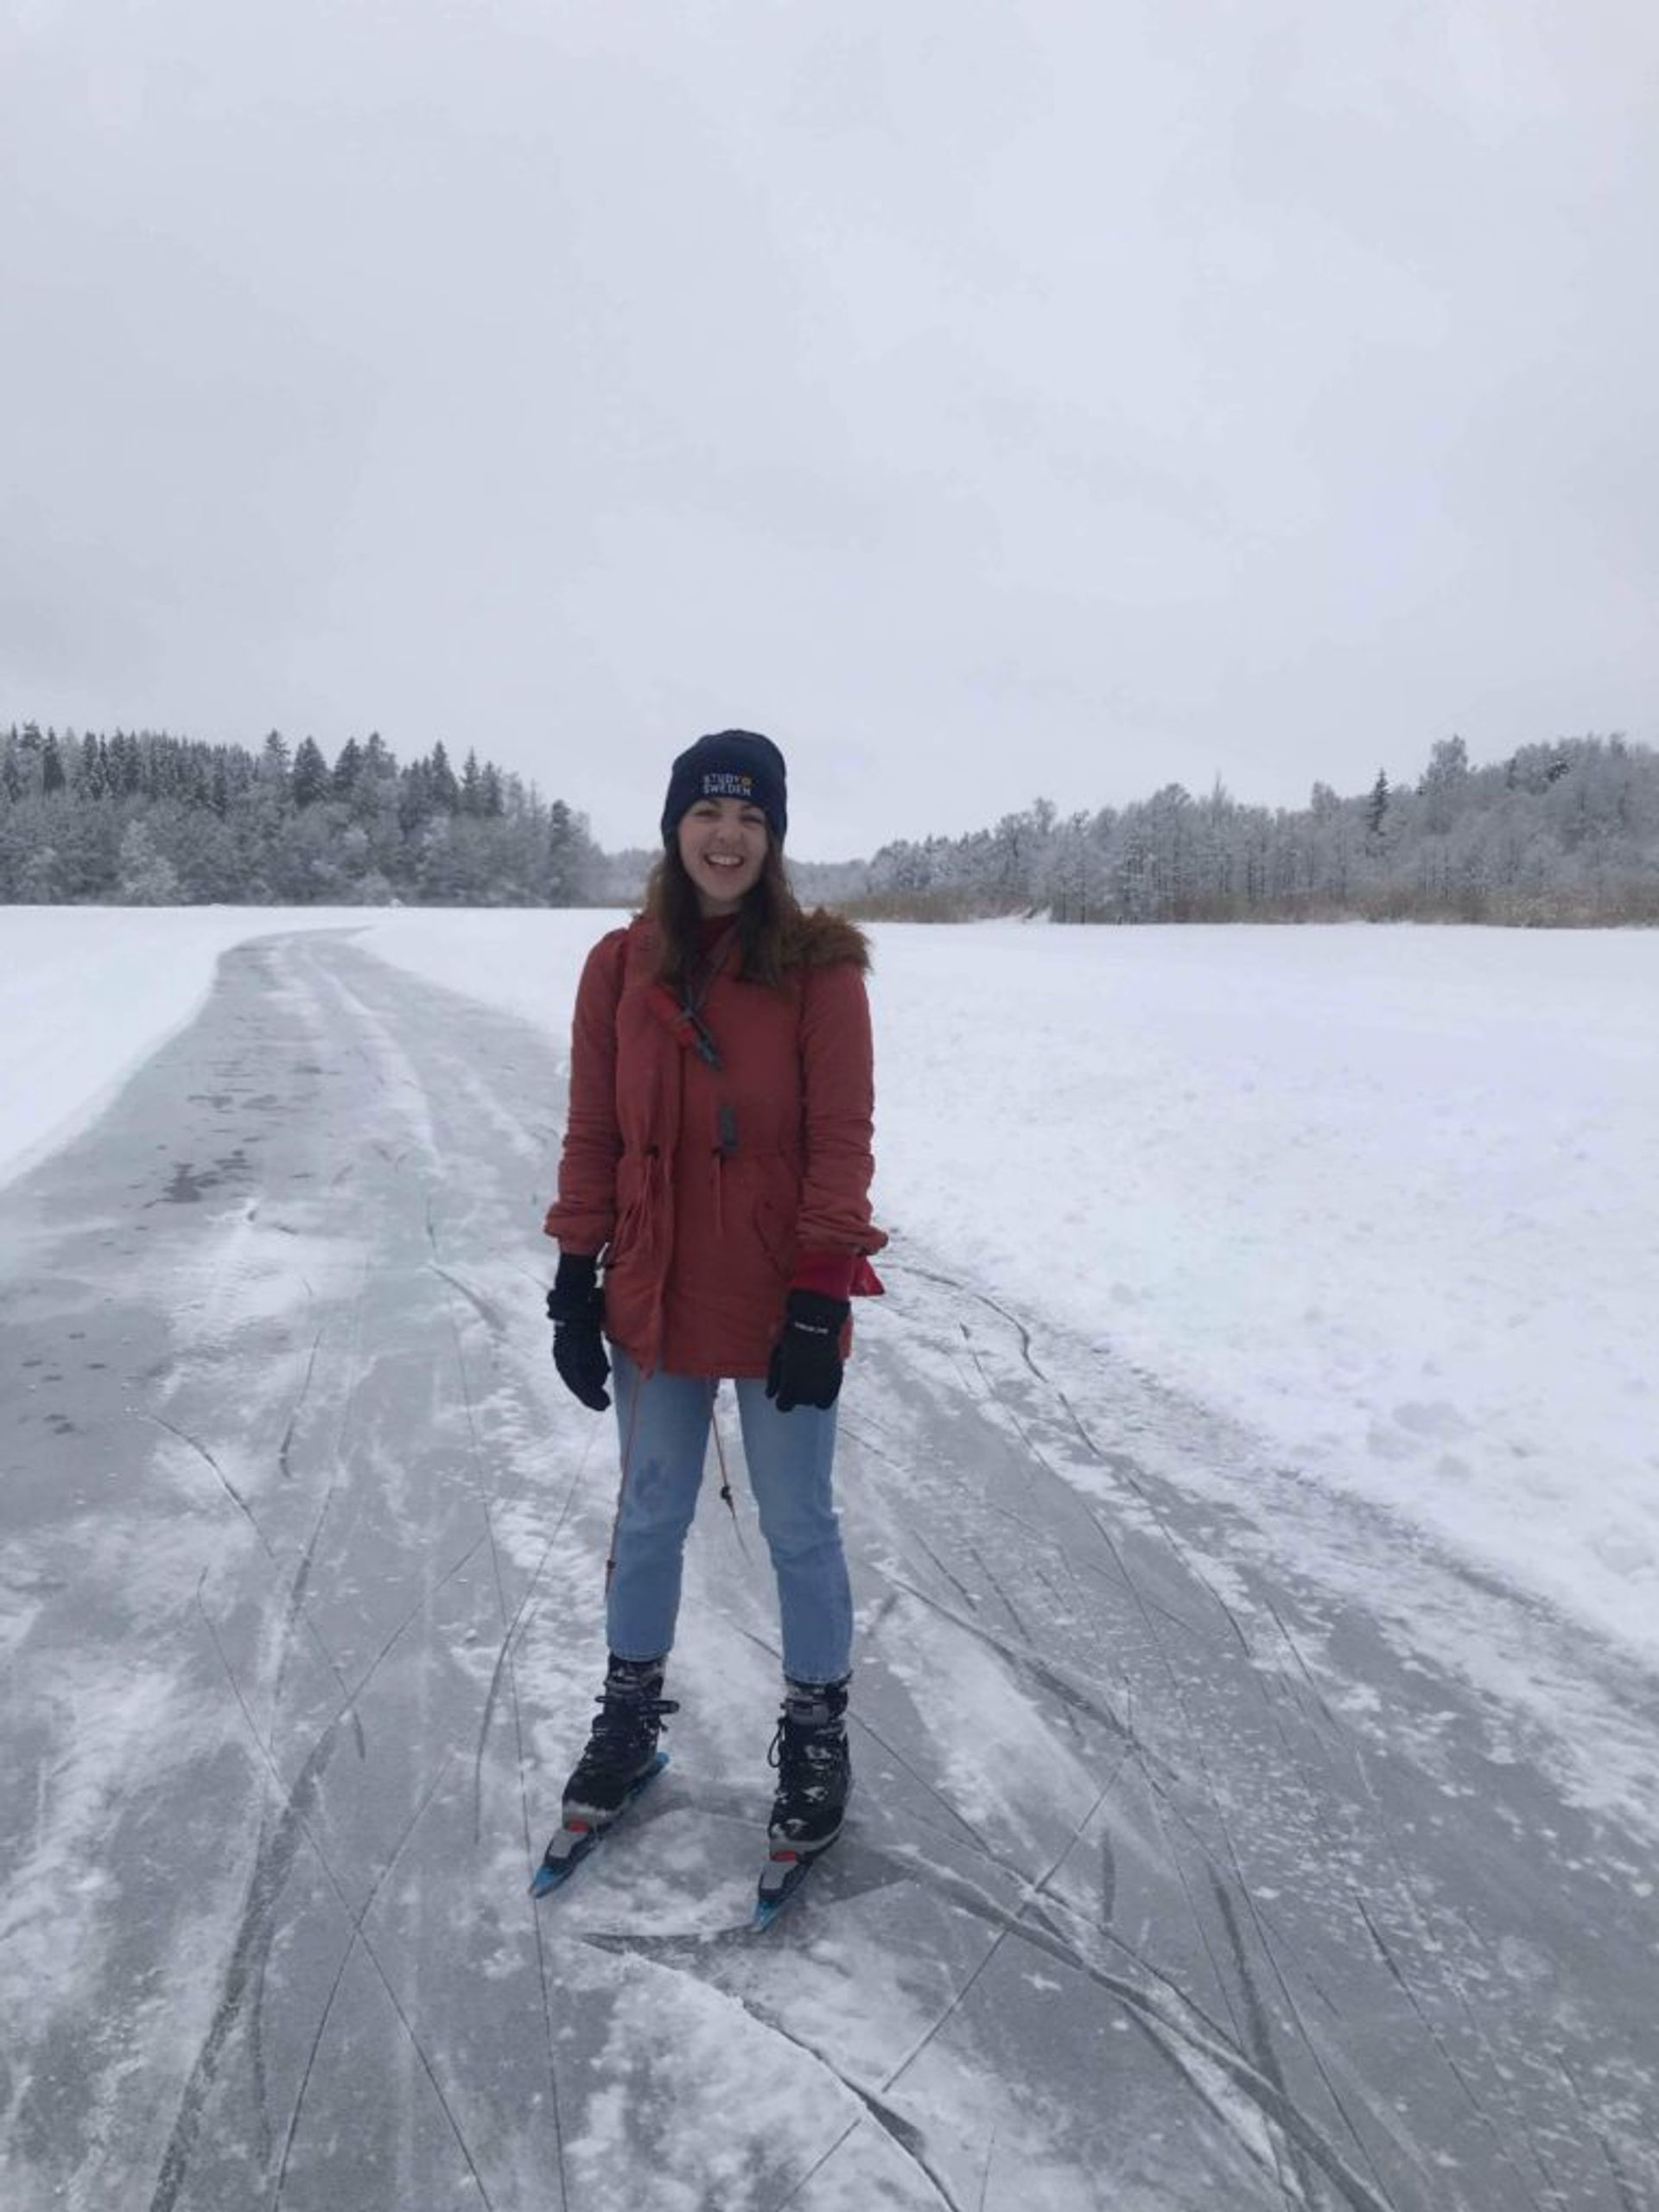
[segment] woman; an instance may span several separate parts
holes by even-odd
[[[563,1828],[548,1849],[553,1875],[610,1821],[658,1768],[664,1667],[676,1625],[684,1540],[694,1514],[717,1385],[734,1379],[749,1473],[776,1577],[785,1692],[772,1756],[779,1771],[769,1832],[773,1859],[804,1866],[839,1834],[851,1780],[845,1722],[853,1613],[832,1485],[836,1396],[850,1340],[850,1298],[881,1290],[867,1257],[887,1242],[870,1218],[872,1056],[863,936],[840,917],[798,906],[783,870],[787,772],[777,746],[751,732],[703,736],[673,763],[661,825],[664,845],[639,918],[601,939],[587,959],[575,1010],[569,1116],[556,1201],[545,1220],[562,1252],[549,1304],[558,1373],[582,1404],[604,1410],[613,1359],[623,1474],[607,1585],[607,1671],[589,1742],[563,1791]]]

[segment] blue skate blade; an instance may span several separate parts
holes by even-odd
[[[561,1887],[613,1829],[620,1820],[669,1764],[669,1753],[658,1750],[651,1766],[630,1786],[615,1814],[601,1825],[588,1827],[562,1826],[551,1839],[529,1888],[531,1898],[539,1898]]]
[[[817,1863],[817,1855],[798,1857],[791,1853],[770,1858],[760,1878],[750,1926],[758,1933],[768,1929],[804,1886]]]

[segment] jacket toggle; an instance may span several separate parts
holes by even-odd
[[[722,1099],[717,1103],[715,1121],[716,1141],[712,1151],[716,1236],[724,1234],[723,1201],[725,1163],[735,1154],[737,1147],[737,1122],[735,1108],[729,1101]]]
[[[652,1012],[668,1029],[682,1049],[694,1052],[713,1071],[721,1071],[722,1062],[713,1035],[695,1008],[676,999],[665,985],[652,985],[645,995]]]
[[[715,1040],[702,1016],[702,1008],[735,941],[736,925],[728,924],[715,944],[708,949],[702,967],[685,979],[678,998],[663,982],[653,985],[648,994],[653,1012],[666,1024],[682,1048],[694,1051],[713,1071],[721,1072],[722,1063]]]

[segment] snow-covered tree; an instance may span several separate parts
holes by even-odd
[[[148,906],[168,906],[177,902],[180,879],[175,867],[156,850],[152,832],[143,818],[131,821],[120,839],[118,893],[121,903]]]
[[[330,771],[321,752],[312,737],[307,734],[295,752],[290,777],[290,787],[295,804],[302,809],[327,798],[331,790]]]

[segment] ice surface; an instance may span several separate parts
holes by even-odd
[[[1605,1309],[1567,1341],[1586,1402],[1637,1353],[1642,1273],[1612,1282],[1589,1228],[1536,1204],[1536,1110],[1602,1112],[1594,1167],[1643,1173],[1641,942],[1396,938],[880,931],[882,1210],[896,1233],[842,1401],[837,1476],[859,1614],[855,1801],[847,1834],[791,1915],[757,1943],[745,1925],[760,1853],[779,1683],[775,1604],[728,1408],[736,1516],[708,1495],[690,1544],[665,1777],[570,1888],[536,1910],[525,1893],[601,1675],[602,1569],[616,1487],[614,1431],[560,1389],[548,1358],[541,1217],[560,1129],[563,1022],[594,916],[309,915],[295,935],[258,938],[273,917],[68,916],[53,992],[49,916],[6,917],[54,1020],[30,1091],[25,1022],[10,1028],[7,1137],[36,1160],[0,1190],[0,2202],[174,2212],[388,2212],[411,2203],[824,2212],[842,2205],[1257,2209],[1297,2202],[1474,2212],[1556,2202],[1618,2212],[1659,2186],[1659,2069],[1651,2000],[1657,1689],[1595,1578],[1628,1586],[1641,1473],[1611,1429],[1592,1522],[1540,1462],[1517,1511],[1455,1344],[1431,1381],[1411,1373],[1414,1330],[1479,1312],[1493,1281],[1532,1312],[1551,1288],[1507,1253],[1516,1205],[1544,1217],[1551,1265]],[[1499,1206],[1482,1157],[1430,1147],[1444,1038],[1475,1027],[1466,1065],[1522,1195]],[[1462,1531],[1407,1482],[1428,1456],[1461,1464]],[[1557,1049],[1518,1098],[1522,975]],[[1360,1349],[1338,1375],[1325,1320],[1283,1336],[1290,1311],[1348,1325]],[[95,1110],[143,1038],[136,1008],[166,1042]],[[1402,1238],[1340,1248],[1357,1204]],[[1394,1034],[1384,1052],[1344,1007],[1357,998]],[[990,1006],[1015,1048],[980,1053]],[[1567,1584],[1576,1615],[1528,1594]]]

